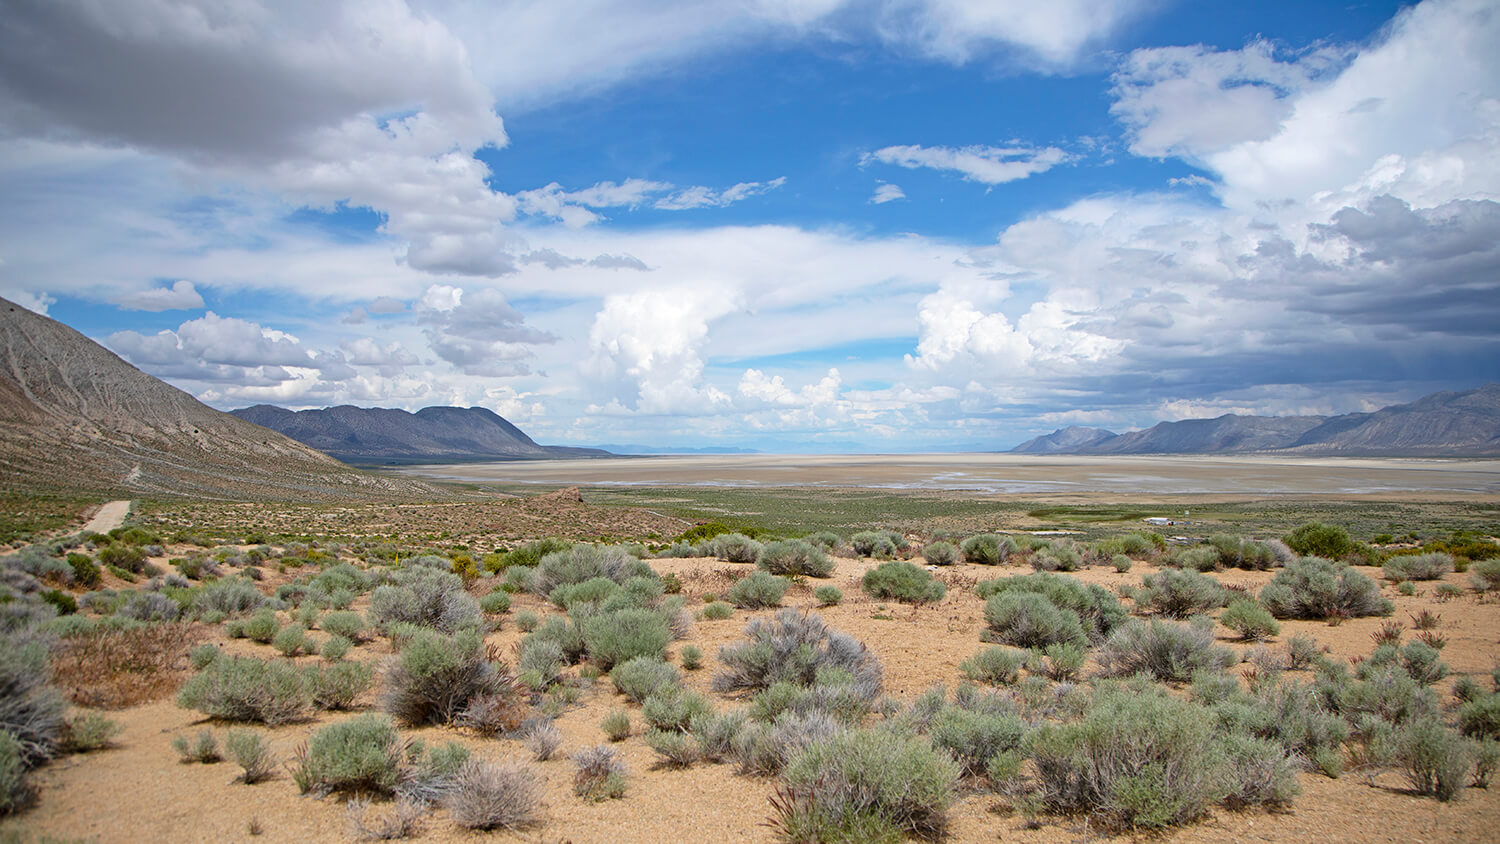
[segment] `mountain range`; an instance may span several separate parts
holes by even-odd
[[[231,411],[234,416],[280,433],[342,461],[355,464],[445,462],[505,459],[539,459],[569,457],[607,457],[613,455],[601,449],[540,445],[507,420],[486,408],[428,407],[413,413],[400,409],[366,408],[344,405],[324,409],[293,411],[270,405],[257,405]]]
[[[0,492],[77,491],[127,496],[187,496],[241,500],[254,499],[382,497],[432,498],[444,494],[426,483],[357,471],[301,443],[205,405],[188,394],[142,372],[72,328],[0,298]]]
[[[1102,429],[1072,426],[1029,440],[1011,449],[1009,453],[1105,455],[1112,454],[1214,454],[1262,452],[1314,456],[1500,456],[1500,384],[1491,383],[1465,392],[1439,392],[1406,404],[1389,406],[1374,412],[1331,416],[1245,416],[1230,414],[1211,419],[1193,419],[1161,423],[1144,430],[1121,434]]]

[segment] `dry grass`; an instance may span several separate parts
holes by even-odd
[[[121,709],[169,696],[177,689],[187,667],[186,655],[189,648],[208,635],[204,628],[187,622],[150,625],[130,630],[100,630],[63,639],[53,656],[54,680],[74,704],[97,709]]]

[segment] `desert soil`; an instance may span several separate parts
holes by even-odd
[[[300,797],[286,772],[254,787],[235,783],[234,764],[180,764],[170,745],[173,737],[209,727],[221,738],[229,725],[209,722],[167,699],[108,714],[126,727],[116,748],[60,760],[35,772],[41,795],[36,808],[0,823],[0,837],[84,839],[103,842],[252,840],[300,843],[348,841],[352,836],[341,799]],[[737,776],[732,766],[700,764],[685,770],[661,769],[640,737],[640,713],[601,678],[556,722],[565,739],[560,754],[536,765],[545,782],[545,824],[529,831],[483,835],[458,829],[440,809],[425,818],[420,841],[505,840],[551,842],[772,841],[766,821],[775,781]],[[1468,789],[1459,801],[1449,804],[1408,794],[1398,773],[1348,771],[1338,779],[1303,773],[1301,794],[1287,813],[1217,811],[1205,822],[1160,836],[1173,842],[1270,841],[1500,841],[1500,789]],[[813,610],[812,587],[831,582],[845,592],[843,604],[818,611],[830,624],[864,641],[882,660],[888,693],[906,701],[938,682],[951,687],[960,681],[959,663],[981,648],[982,603],[969,589],[980,579],[1023,573],[1018,568],[960,565],[937,570],[950,589],[944,601],[924,608],[871,600],[860,593],[859,579],[875,562],[840,558],[831,579],[793,586],[784,604]],[[1389,585],[1382,587],[1399,607],[1392,618],[1410,628],[1411,616],[1426,609],[1442,615],[1438,632],[1448,639],[1443,655],[1455,673],[1437,687],[1450,706],[1452,679],[1466,673],[1488,686],[1490,670],[1500,661],[1500,603],[1473,595],[1441,601],[1433,583],[1422,583],[1414,597],[1399,596]],[[994,794],[965,793],[952,809],[952,842],[1084,840],[1101,836],[1081,819],[1050,818],[1034,829]],[[606,741],[598,722],[615,707],[628,707],[638,733],[616,746],[631,770],[625,799],[589,804],[572,795],[569,752]],[[1373,633],[1388,619],[1364,618],[1333,626],[1318,622],[1286,621],[1272,648],[1298,633],[1311,633],[1334,658],[1355,659],[1370,652]],[[709,559],[653,560],[656,570],[680,577],[691,609],[750,568]],[[698,620],[686,641],[705,651],[704,669],[687,673],[689,684],[708,693],[719,647],[740,639],[747,620],[771,613],[737,611],[726,621]],[[403,736],[434,742],[456,739],[484,758],[529,758],[518,740],[484,740],[454,728],[403,729]],[[286,761],[318,726],[349,716],[323,713],[316,720],[267,730],[278,756]],[[543,600],[522,594],[489,640],[511,657],[522,636],[512,621],[517,611],[556,612]],[[1078,576],[1107,587],[1134,584],[1157,568],[1139,563],[1127,574],[1095,566]],[[1271,573],[1232,570],[1217,575],[1224,584],[1257,590]],[[214,641],[230,652],[272,656],[271,648],[215,636]],[[384,639],[357,648],[350,657],[382,663],[390,654]],[[1222,643],[1245,654],[1250,647],[1227,639]],[[1466,586],[1466,575],[1452,574],[1445,580]],[[377,704],[372,693],[361,703],[372,710]],[[714,696],[721,709],[737,702]],[[263,583],[267,589],[296,572]]]
[[[1500,460],[1478,460],[1181,456],[1036,456],[978,453],[922,455],[730,455],[507,462],[403,467],[399,472],[431,479],[564,486],[807,486],[968,491],[995,494],[1119,493],[1124,494],[1293,494],[1400,497],[1416,492],[1432,495],[1490,496],[1500,493]]]

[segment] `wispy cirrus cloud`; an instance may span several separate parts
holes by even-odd
[[[887,146],[865,154],[859,160],[863,166],[879,163],[911,169],[925,168],[960,174],[965,180],[995,185],[1023,179],[1044,172],[1070,160],[1069,154],[1057,147],[1036,148],[1022,145],[1004,146],[929,147],[917,145]]]

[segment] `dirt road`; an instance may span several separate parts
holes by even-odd
[[[102,506],[89,522],[85,525],[84,530],[102,534],[121,526],[130,509],[131,502],[127,500],[118,500],[108,502]]]

